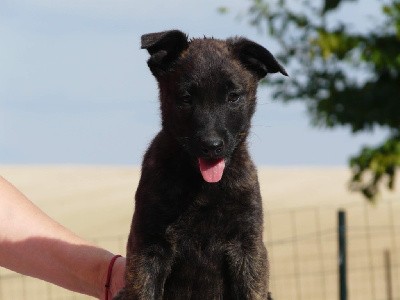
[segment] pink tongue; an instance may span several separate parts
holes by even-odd
[[[200,171],[203,177],[203,178],[206,182],[213,183],[220,181],[222,177],[225,165],[225,163],[224,159],[210,160],[208,160],[201,158],[198,159]]]

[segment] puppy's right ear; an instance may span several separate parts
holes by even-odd
[[[189,44],[187,35],[182,32],[178,30],[171,30],[162,32],[146,34],[141,37],[141,49],[147,49],[150,55],[151,55],[147,63],[154,76],[157,76],[161,75],[169,70],[175,61],[183,51],[187,48]]]
[[[275,58],[267,49],[260,45],[256,43],[245,38],[238,37],[236,38],[232,38],[227,40],[228,44],[232,47],[233,54],[234,53],[244,66],[260,79],[264,77],[269,73],[276,73],[278,72],[286,76],[288,76],[286,71]]]

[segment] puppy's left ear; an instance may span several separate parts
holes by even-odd
[[[240,60],[243,65],[260,79],[264,77],[269,73],[275,73],[279,72],[287,77],[288,75],[286,71],[279,63],[275,58],[267,49],[260,45],[256,43],[245,38],[239,38],[228,39],[227,42],[230,46],[235,56]]]

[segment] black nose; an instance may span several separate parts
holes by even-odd
[[[210,138],[208,139],[203,139],[201,142],[201,150],[202,154],[209,156],[217,156],[221,154],[222,154],[223,150],[224,144],[223,140],[218,138]]]

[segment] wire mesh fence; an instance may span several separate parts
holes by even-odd
[[[305,207],[293,209],[269,211],[265,211],[265,242],[269,253],[271,269],[270,281],[274,299],[295,300],[324,300],[339,299],[338,276],[338,250],[337,215],[338,207]],[[400,198],[398,202],[381,200],[376,206],[365,203],[348,204],[341,207],[347,213],[347,271],[349,300],[400,300]],[[87,299],[88,297],[76,294],[42,281],[0,269],[0,299]],[[93,239],[96,244],[117,253],[125,253],[126,236],[112,236]]]

